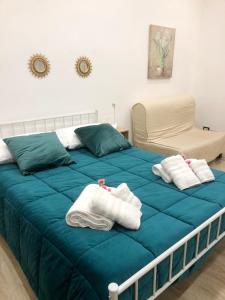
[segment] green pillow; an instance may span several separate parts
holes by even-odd
[[[110,153],[126,149],[131,147],[131,146],[127,139],[114,128],[109,124],[99,124],[101,125],[96,125],[81,127],[76,129],[75,132],[78,136],[83,144],[94,154],[99,157],[106,155]]]
[[[22,174],[25,175],[32,174],[33,172],[45,169],[64,165],[68,165],[74,162],[69,155],[60,142],[55,132],[50,133],[34,134],[25,136],[21,136],[8,138],[5,138],[4,141],[7,144],[12,155],[15,159],[17,163]]]

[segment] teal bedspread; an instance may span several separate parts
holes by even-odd
[[[108,299],[107,285],[111,282],[121,283],[199,225],[208,218],[225,206],[225,173],[213,170],[217,181],[180,192],[176,187],[165,183],[151,172],[151,166],[163,159],[160,155],[151,153],[135,148],[121,151],[98,159],[85,149],[69,152],[77,164],[39,172],[31,176],[22,176],[15,164],[11,164],[0,166],[0,232],[6,240],[20,264],[38,298],[42,300],[61,299],[104,300]],[[130,188],[141,200],[143,204],[142,210],[143,214],[141,228],[137,231],[131,231],[115,225],[110,232],[97,231],[86,228],[72,228],[66,225],[65,215],[78,195],[87,184],[95,182],[100,178],[106,178],[107,185],[116,186],[122,182],[126,182]],[[139,284],[140,299],[146,299],[151,292],[151,288],[147,287],[151,281],[152,274],[148,274]],[[168,259],[159,266],[157,286],[161,286],[168,276]],[[175,254],[173,269],[174,274],[180,270],[183,250],[181,247]],[[194,254],[195,238],[188,244],[188,260],[192,258]],[[206,230],[201,235],[199,248],[203,248],[206,242]],[[132,288],[122,295],[121,299],[132,299]],[[212,230],[212,240],[216,231]]]

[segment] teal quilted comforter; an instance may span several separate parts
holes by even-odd
[[[121,283],[199,225],[208,218],[225,206],[225,173],[213,170],[217,181],[180,192],[176,187],[165,183],[151,172],[151,166],[163,159],[160,155],[151,153],[135,148],[121,151],[98,159],[85,149],[70,152],[71,156],[77,163],[68,167],[61,167],[40,172],[30,176],[23,177],[15,164],[11,164],[0,166],[0,233],[6,240],[20,264],[38,298],[42,300],[80,299],[85,300],[105,300],[109,297],[107,287],[110,282]],[[116,225],[109,232],[97,231],[86,228],[72,228],[66,225],[65,216],[74,201],[85,186],[90,183],[96,182],[100,178],[106,178],[107,185],[116,186],[122,182],[126,182],[130,188],[141,200],[143,204],[142,210],[143,214],[141,228],[137,231],[131,231]],[[145,299],[150,295],[152,274],[147,274],[139,284],[140,299]],[[161,286],[168,276],[168,260],[164,260],[159,268],[157,285]],[[182,247],[175,253],[173,269],[174,275],[181,268]],[[188,244],[188,259],[193,258],[195,239]],[[132,288],[122,295],[120,299],[132,299]],[[200,248],[205,246],[206,234],[204,230],[200,239]],[[213,238],[215,230],[212,230],[211,240]]]

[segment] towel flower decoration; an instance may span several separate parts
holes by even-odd
[[[111,192],[111,188],[106,186],[105,183],[105,179],[103,178],[101,179],[99,179],[98,182],[99,186],[108,191]]]
[[[187,159],[187,155],[183,153],[181,155],[189,167],[190,167],[190,166],[192,162],[191,160]]]
[[[192,162],[190,161],[192,160],[187,160],[189,159],[185,160],[188,165],[190,166]]]

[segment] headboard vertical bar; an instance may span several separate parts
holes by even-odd
[[[15,134],[15,127],[14,126],[16,125],[11,125],[10,127],[13,134],[14,136]]]
[[[37,121],[34,122],[35,129],[36,133],[38,131],[37,126]]]
[[[26,133],[26,129],[25,122],[22,122],[23,128],[23,133]]]

